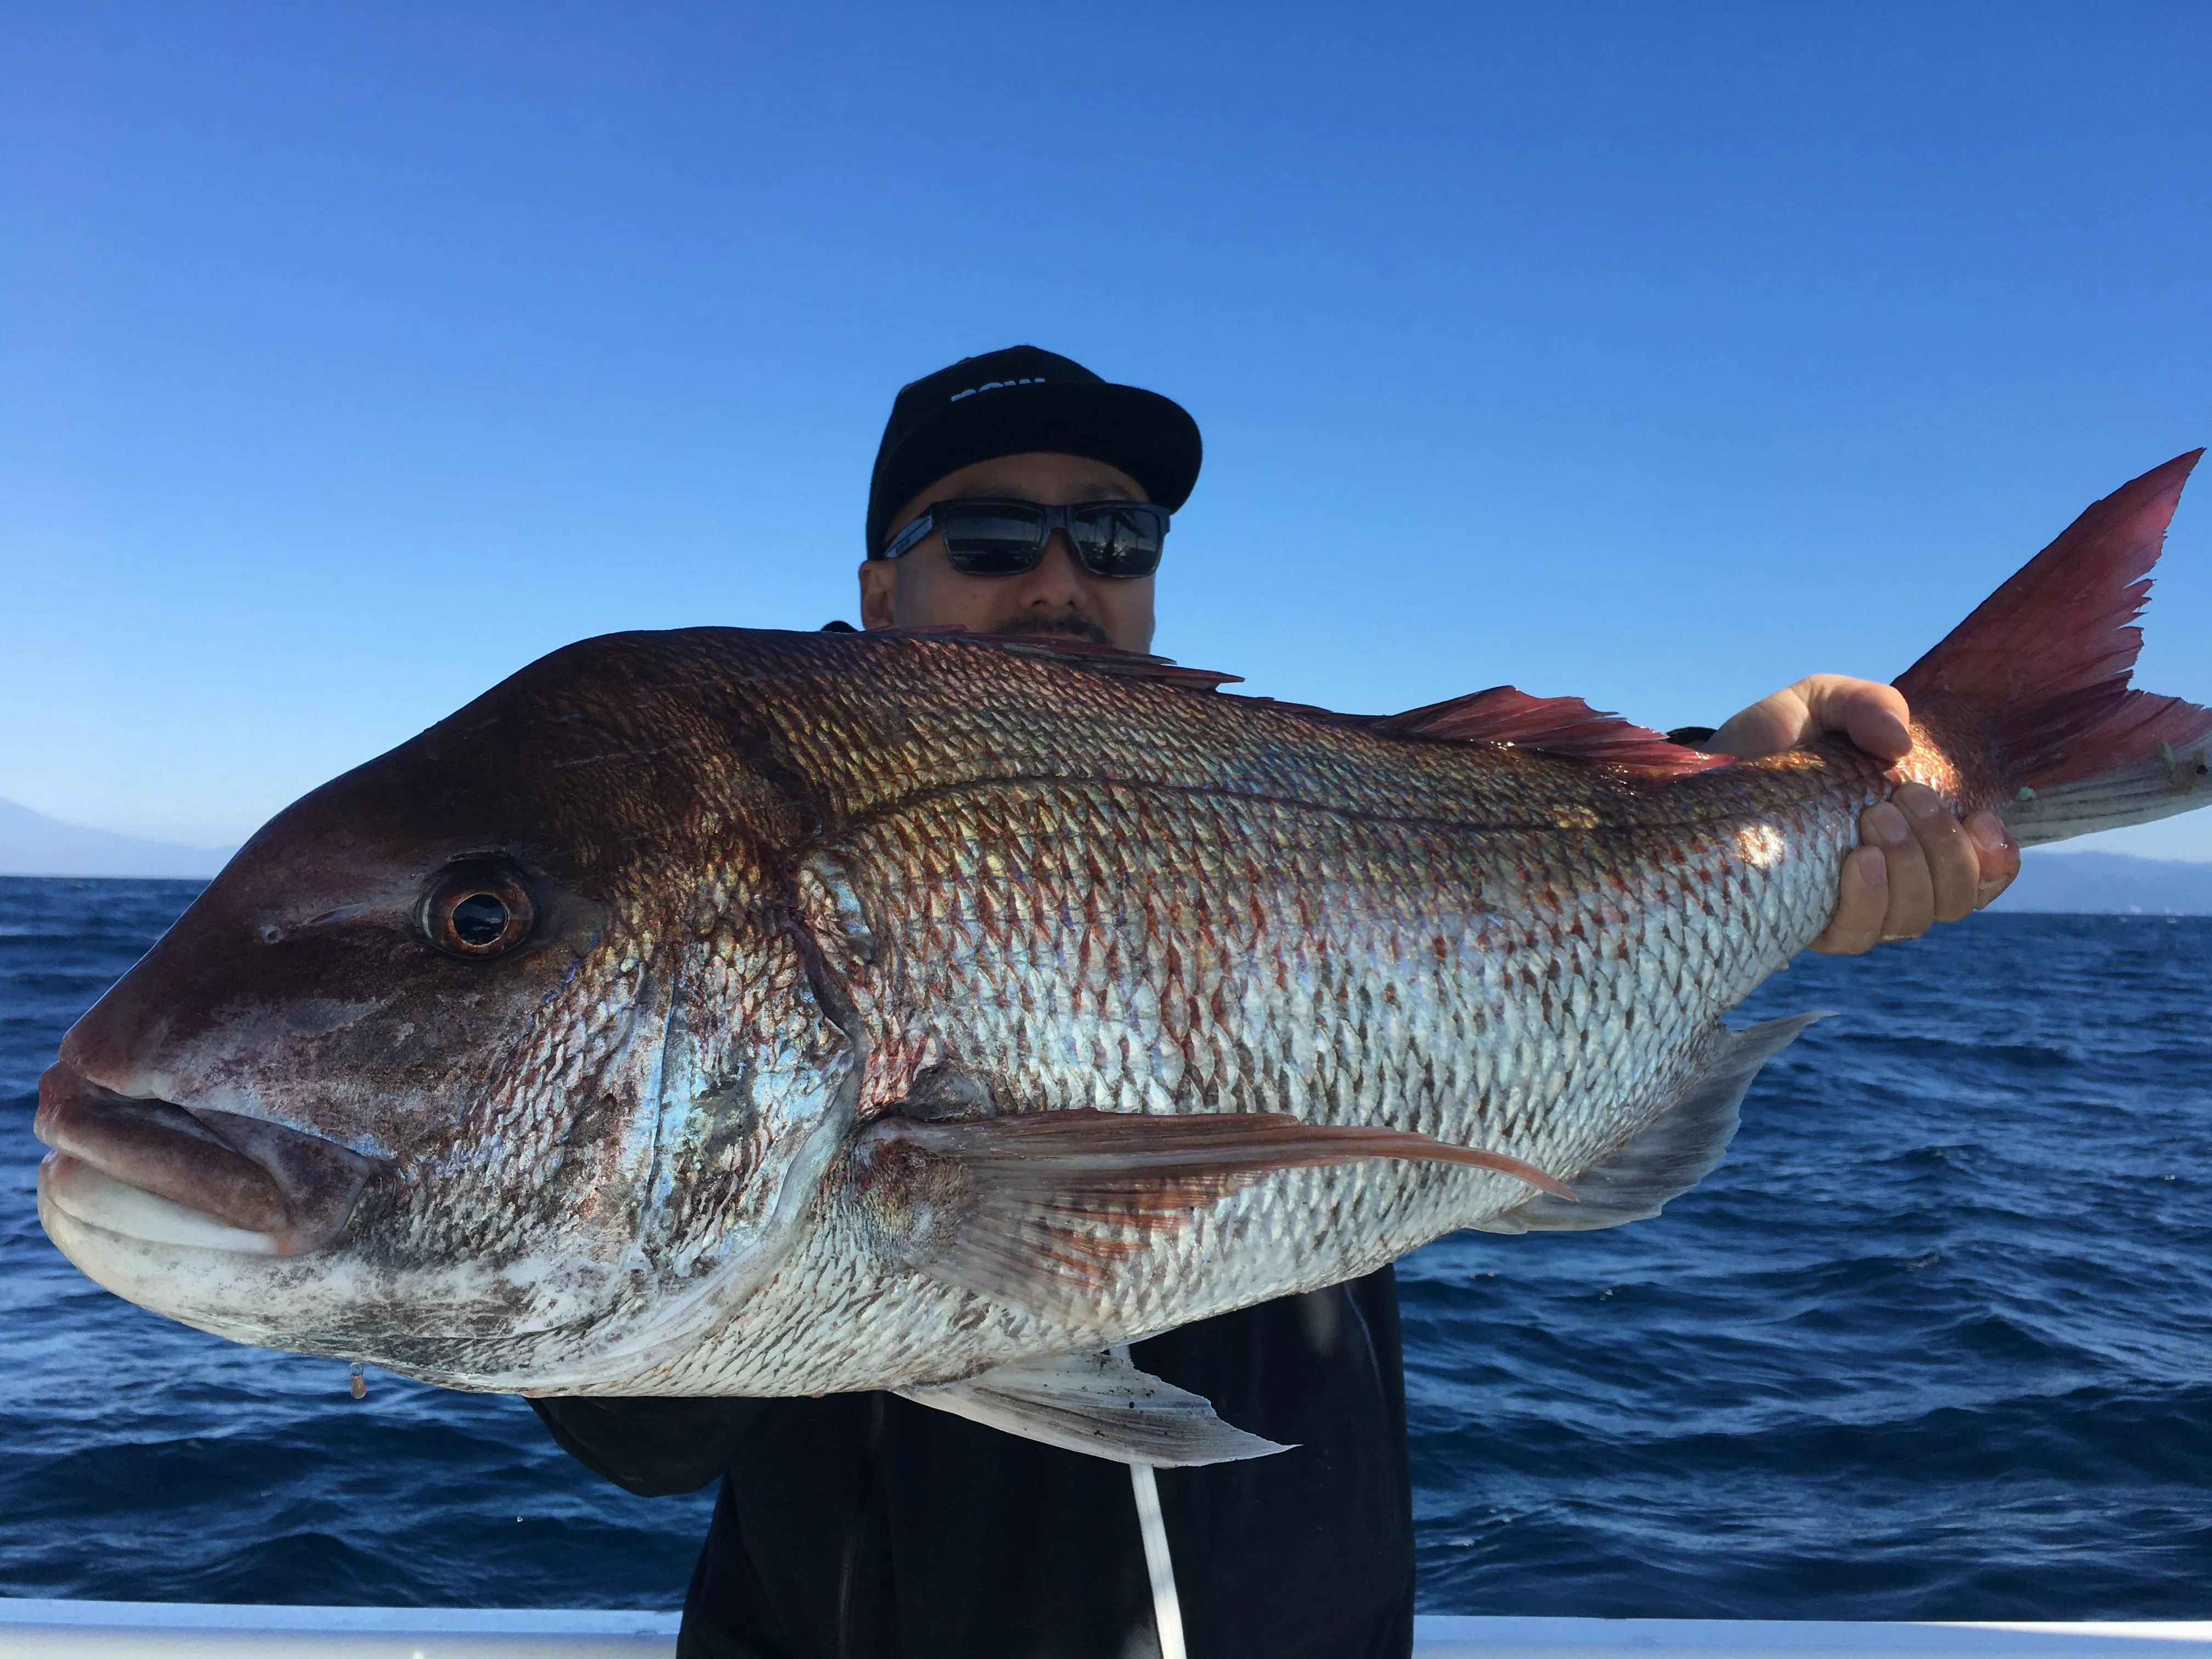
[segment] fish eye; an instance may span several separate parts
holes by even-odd
[[[513,872],[496,864],[471,863],[441,871],[425,895],[422,914],[422,928],[433,945],[448,954],[471,959],[484,959],[504,954],[528,939],[535,921],[534,907],[526,888]]]

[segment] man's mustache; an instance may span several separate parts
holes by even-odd
[[[1019,616],[992,625],[986,632],[996,635],[1067,636],[1103,644],[1113,643],[1106,630],[1097,621],[1076,612],[1051,617]]]

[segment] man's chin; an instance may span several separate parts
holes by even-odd
[[[1015,617],[994,624],[986,631],[993,635],[1073,638],[1104,645],[1115,643],[1103,627],[1089,618],[1077,615],[1055,617]]]

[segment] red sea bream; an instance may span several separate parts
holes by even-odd
[[[1271,1449],[1109,1352],[1114,1344],[1370,1271],[1443,1232],[1601,1227],[1653,1215],[1721,1158],[1752,1076],[1803,1018],[1731,1030],[1722,1016],[1824,928],[1860,811],[1908,777],[2038,842],[2208,805],[2212,711],[2127,689],[2148,573],[2192,456],[2102,501],[1899,681],[1917,720],[1913,754],[1889,770],[1839,741],[1746,763],[1698,753],[1576,703],[1500,689],[1391,718],[1355,718],[1240,697],[1156,660],[1051,642],[702,629],[589,640],[542,659],[412,741],[313,792],[259,831],[148,956],[72,1030],[40,1090],[40,1218],[69,1258],[117,1294],[234,1340],[365,1361],[458,1388],[538,1393],[784,1395],[885,1388],[1060,1444],[1145,1463],[1200,1462]]]

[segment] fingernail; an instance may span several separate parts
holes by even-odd
[[[1932,790],[1916,783],[1907,783],[1898,787],[1893,793],[1893,800],[1914,817],[1924,820],[1933,818],[1941,809],[1941,799]]]
[[[1869,827],[1876,839],[1893,844],[1903,844],[1911,839],[1910,827],[1902,811],[1892,802],[1882,802],[1875,806],[1868,815]]]
[[[1860,859],[1861,875],[1864,884],[1874,893],[1886,892],[1887,883],[1887,858],[1878,855]]]
[[[1981,850],[1996,853],[2009,850],[2013,843],[2003,821],[1992,812],[1984,811],[1976,814],[1967,821],[1966,829]]]

